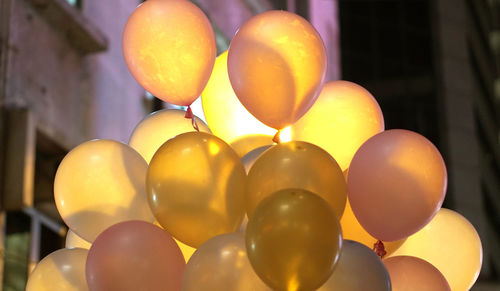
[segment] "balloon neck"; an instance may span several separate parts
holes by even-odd
[[[188,106],[187,109],[185,116],[185,118],[190,119],[191,119],[191,122],[194,129],[199,132],[199,127],[198,127],[196,119],[194,115],[190,106]]]
[[[383,258],[387,253],[385,249],[385,247],[382,241],[380,240],[378,240],[375,244],[374,242],[373,250],[382,260]]]
[[[280,137],[280,132],[282,131],[278,130],[274,136],[272,140],[274,140],[272,141],[278,144],[281,142]]]

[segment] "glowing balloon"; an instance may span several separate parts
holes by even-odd
[[[342,170],[347,169],[356,151],[367,139],[384,130],[384,119],[380,108],[377,102],[371,94],[365,89],[357,84],[346,81],[333,81],[325,84],[317,100],[308,112],[298,121],[292,125],[292,135],[294,140],[300,140],[310,142],[323,148],[333,156],[338,163]]]
[[[216,59],[212,74],[201,96],[204,111],[207,122],[214,134],[230,144],[244,138],[248,135],[266,135],[266,142],[272,143],[272,137],[276,131],[260,122],[246,110],[236,96],[231,86],[227,70],[227,50]]]
[[[147,169],[147,164],[144,160],[136,151],[124,144],[110,140],[93,140],[81,144],[68,153],[60,164],[55,177],[54,188],[54,195],[57,208],[65,223],[78,235],[89,242],[93,242],[97,235],[109,226],[122,221],[131,220],[142,220],[150,222],[154,221],[152,214],[147,201],[145,190],[145,180]]]
[[[180,290],[183,271],[185,267],[185,261],[177,244],[167,232],[153,224],[141,221],[127,221],[112,226],[100,234],[95,241],[89,251],[86,266],[86,278],[91,291],[125,291],[148,290]]]
[[[447,174],[444,162],[439,152],[433,144],[424,137],[414,132],[399,129],[385,131],[376,135],[365,142],[356,153],[350,165],[348,179],[348,194],[352,209],[361,225],[375,238],[385,241],[393,241],[402,239],[416,232],[428,223],[441,207],[445,194],[447,182]]]
[[[253,135],[247,135],[242,137],[231,143],[231,146],[238,155],[241,158],[254,149],[259,147],[272,145],[274,143],[271,136],[260,134],[255,134]]]
[[[134,77],[144,88],[155,96],[167,102],[179,105],[189,105],[198,97],[208,81],[215,61],[216,51],[215,37],[211,24],[203,12],[195,5],[188,1],[146,1],[136,8],[125,26],[123,36],[123,54],[128,67]]]
[[[257,291],[261,290],[272,291],[261,280],[255,273],[248,259],[246,252],[244,235],[240,233],[231,233],[217,236],[209,240],[199,247],[187,265],[183,275],[182,288],[183,291],[200,291],[198,290],[211,291],[229,290],[236,291]]]
[[[179,247],[181,251],[186,263],[188,262],[190,258],[196,250],[196,249],[189,246],[181,242],[174,238],[173,238]],[[154,224],[155,225],[163,229],[161,225],[157,222],[159,221],[155,221]]]
[[[247,182],[246,207],[249,218],[256,206],[266,197],[279,190],[289,188],[298,188],[307,190],[315,193],[327,201],[335,212],[338,218],[341,217],[345,206],[346,196],[346,184],[341,170],[333,158],[324,150],[312,144],[305,142],[294,141],[286,143],[282,143],[272,147],[263,153],[254,163],[249,172]]]
[[[314,290],[322,285],[329,278],[338,259],[342,240],[341,232],[336,215],[326,201],[315,194],[301,189],[285,189],[272,194],[259,204],[248,222],[246,234],[246,247],[249,259],[255,271],[263,281],[276,290]]]
[[[147,188],[149,201],[154,214],[161,226],[180,241],[192,247],[197,247],[207,240],[219,234],[236,231],[240,225],[244,214],[244,196],[246,175],[242,163],[234,151],[222,140],[211,134],[199,132],[188,132],[180,135],[164,143],[152,158],[147,175]]]
[[[66,237],[65,243],[65,247],[68,248],[77,248],[90,249],[91,245],[92,244],[80,237],[72,231],[68,230]]]
[[[413,256],[421,258],[435,266],[442,273],[449,283],[452,290],[457,291],[465,291],[470,289],[478,278],[482,263],[482,247],[480,239],[475,229],[468,220],[456,212],[451,210],[442,208],[430,222],[422,229],[408,238],[405,243],[391,256]]]
[[[241,159],[242,162],[246,172],[248,173],[255,162],[265,151],[271,147],[271,146],[267,145],[269,146],[264,146],[256,148],[253,150],[249,152],[244,156]]]
[[[323,42],[318,33],[304,18],[287,11],[269,11],[254,16],[241,27],[232,40],[228,54],[228,74],[233,88],[238,98],[248,111],[265,124],[276,129],[280,129],[295,122],[312,106],[318,95],[324,82],[326,71],[326,52]]]
[[[184,117],[186,113],[185,111],[173,109],[165,109],[153,113],[149,115],[137,125],[132,134],[129,141],[129,145],[139,153],[149,163],[154,154],[161,145],[168,140],[182,133],[193,131],[195,131],[191,122],[192,120]],[[202,120],[197,117],[195,117],[200,131],[210,133],[210,129],[208,127]]]
[[[408,256],[396,256],[383,260],[384,263],[390,276],[393,291],[451,291],[450,287],[444,276],[431,264],[419,258]]]
[[[84,291],[88,290],[85,274],[85,266],[88,250],[79,248],[72,249],[60,249],[50,254],[40,261],[30,275],[27,282],[26,291],[52,291],[56,290],[61,291]]]
[[[332,274],[326,283],[316,291],[364,291],[368,289],[371,291],[391,291],[391,285],[389,275],[383,263],[377,255],[369,248],[357,242],[344,239],[339,260]]]

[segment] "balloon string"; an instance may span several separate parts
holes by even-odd
[[[387,252],[386,253],[385,247],[382,241],[380,240],[378,240],[374,245],[373,250],[382,260],[384,256],[385,256]]]
[[[272,141],[278,144],[281,142],[280,137],[280,132],[282,131],[278,130],[274,136],[272,140],[274,140]]]
[[[191,121],[193,128],[197,131],[199,131],[199,127],[198,127],[196,119],[194,115],[190,106],[188,106],[187,109],[185,116],[185,118],[191,119]]]

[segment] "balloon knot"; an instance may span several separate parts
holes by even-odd
[[[198,127],[196,119],[194,115],[190,106],[188,106],[187,109],[185,116],[185,118],[190,119],[191,119],[191,122],[194,129],[199,132],[199,127]]]
[[[374,244],[373,251],[382,259],[387,253],[385,249],[385,247],[382,241],[380,240],[379,240]]]
[[[281,142],[280,137],[280,130],[278,130],[274,136],[272,140],[274,140],[272,141],[278,144]]]

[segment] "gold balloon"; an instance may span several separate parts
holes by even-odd
[[[192,124],[192,120],[184,117],[186,112],[182,110],[172,109],[165,109],[150,114],[138,124],[132,133],[129,142],[130,147],[134,149],[149,163],[153,155],[162,144],[168,140],[182,133],[193,131],[195,131]],[[208,127],[202,120],[197,117],[195,117],[200,131],[210,133],[210,129]]]
[[[230,144],[239,140],[248,135],[265,135],[268,143],[272,143],[272,137],[276,131],[260,122],[246,110],[236,96],[230,83],[227,68],[227,50],[216,59],[212,74],[201,96],[203,108],[207,122],[214,134]]]
[[[302,189],[285,189],[272,194],[259,204],[248,222],[246,234],[246,247],[249,259],[255,271],[263,281],[275,290],[314,290],[326,282],[332,273],[334,267],[337,262],[342,241],[341,231],[335,214],[327,202],[317,195]]]
[[[207,241],[198,248],[185,268],[182,281],[182,290],[185,291],[219,291],[223,290],[240,291],[271,291],[255,273],[248,259],[246,251],[244,235],[240,233],[231,233],[217,236]]]
[[[228,72],[230,81],[236,95],[247,110],[259,120],[265,124],[276,129],[280,129],[295,122],[312,106],[318,95],[324,82],[327,67],[325,46],[318,32],[303,18],[288,11],[268,11],[255,16],[245,23],[238,31],[231,42],[228,54]]]
[[[369,289],[371,291],[391,291],[391,284],[388,272],[380,258],[370,249],[363,245],[357,242],[344,239],[339,260],[332,274],[326,283],[316,291],[364,291]]]
[[[318,195],[327,201],[335,212],[338,218],[340,218],[344,210],[346,199],[346,184],[341,170],[333,158],[324,150],[310,143],[298,141],[294,141],[286,143],[282,143],[272,147],[263,153],[254,163],[249,172],[247,181],[246,206],[249,218],[256,206],[266,197],[279,190],[289,188],[296,188],[305,189]]]
[[[93,242],[97,235],[110,226],[119,222],[129,220],[143,220],[153,223],[154,219],[148,204],[145,191],[145,181],[147,170],[147,164],[144,160],[136,151],[124,144],[110,140],[93,140],[81,144],[68,153],[60,164],[55,177],[54,186],[54,195],[57,208],[65,223],[78,235],[89,242]]]
[[[215,37],[211,24],[203,12],[195,5],[187,1],[168,0],[162,1],[150,1],[145,2],[138,6],[129,19],[124,29],[123,38],[123,54],[128,67],[134,77],[144,88],[155,96],[167,102],[185,106],[189,105],[198,97],[208,81],[215,61],[216,51]]]
[[[80,248],[74,248],[72,249],[60,249],[50,254],[40,261],[30,275],[27,282],[26,291],[85,291],[89,290],[87,286],[85,268],[88,250]]]
[[[470,289],[478,278],[482,263],[482,247],[480,238],[472,224],[465,218],[457,212],[447,209],[441,208],[434,218],[422,229],[408,238],[399,249],[394,252],[391,256],[411,256],[418,257],[434,265],[445,277],[453,291],[465,291]]]
[[[266,145],[268,146],[263,146],[256,148],[249,152],[244,156],[241,159],[242,162],[246,172],[248,175],[248,173],[255,162],[265,151],[271,147],[272,146]]]
[[[293,140],[300,140],[312,143],[321,147],[331,154],[338,163],[342,170],[347,169],[357,149],[370,137],[384,130],[384,119],[380,108],[377,102],[371,94],[364,88],[354,83],[346,81],[333,81],[325,84],[317,100],[308,112],[298,121],[292,125],[292,132]]]
[[[193,254],[196,250],[196,249],[185,244],[181,242],[175,238],[173,238],[174,240],[177,244],[181,251],[185,261],[187,263]],[[158,221],[155,221],[154,224],[159,227],[163,229],[163,228],[159,223]]]
[[[373,236],[384,241],[393,241],[403,239],[416,232],[427,224],[438,211],[444,199],[447,185],[447,176],[446,167],[440,153],[432,143],[420,134],[408,130],[394,129],[382,132],[368,139],[357,151],[349,167],[348,184],[349,201],[353,211],[361,225]]]
[[[219,234],[236,231],[240,225],[244,214],[244,193],[246,176],[242,163],[234,151],[222,140],[211,134],[199,132],[188,132],[180,135],[168,141],[160,147],[151,160],[147,176],[147,188],[149,201],[154,214],[161,226],[180,241],[192,247],[197,247],[207,240]]]
[[[393,291],[459,291],[454,289],[450,289],[450,287],[444,276],[431,264],[419,258],[408,256],[396,256],[383,260],[384,263],[390,276],[392,288]]]
[[[91,245],[91,243],[87,241],[80,237],[72,231],[68,230],[66,237],[65,243],[65,247],[68,248],[77,248],[90,249]]]
[[[231,148],[233,148],[238,155],[241,158],[254,149],[258,147],[269,146],[273,144],[273,138],[270,136],[262,134],[252,134],[243,136],[236,140],[231,143]]]

